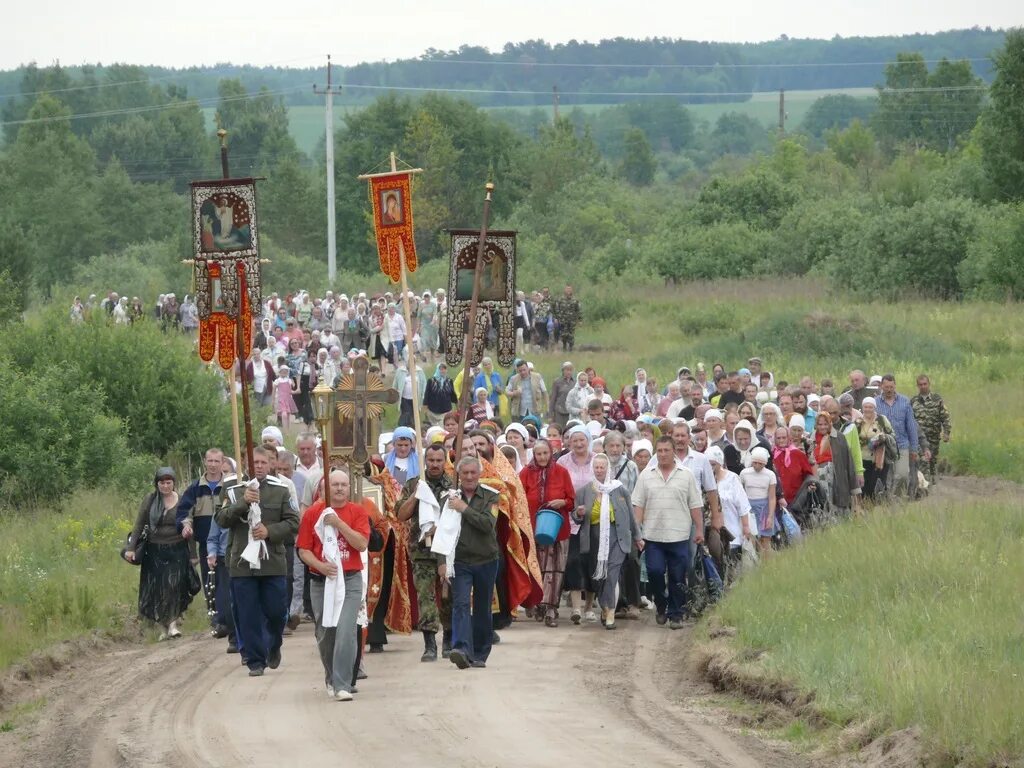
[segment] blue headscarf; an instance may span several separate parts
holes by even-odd
[[[407,439],[412,441],[413,447],[407,460],[406,478],[419,477],[419,465],[418,448],[415,431],[408,427],[397,427],[394,431],[392,437],[392,442],[402,439]],[[390,473],[394,474],[396,457],[394,447],[385,458],[385,465]]]

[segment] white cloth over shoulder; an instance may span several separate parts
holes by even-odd
[[[442,509],[431,547],[433,553],[445,556],[448,573],[448,578],[451,578],[454,561],[454,556],[461,531],[462,515],[449,507],[447,499]]]
[[[368,551],[364,549],[361,553],[362,565],[362,575],[361,606],[357,616],[357,626],[362,627],[368,627],[369,622],[366,598],[367,597],[368,573],[369,562]]]
[[[425,481],[418,481],[415,493],[415,497],[419,503],[418,508],[419,538],[421,542],[437,528],[440,520],[441,511],[440,506],[433,492]]]
[[[334,564],[338,569],[336,577],[326,577],[324,584],[324,600],[322,618],[322,627],[337,627],[340,617],[345,597],[344,576],[342,565],[337,531],[333,526],[327,525],[325,521],[328,515],[336,514],[332,508],[328,507],[323,510],[313,529],[322,543],[322,554],[324,561]]]
[[[241,555],[241,559],[248,563],[251,570],[261,570],[261,561],[269,558],[268,548],[265,540],[254,540],[252,531],[261,524],[262,516],[261,508],[258,502],[252,502],[249,506],[249,512],[247,518],[248,526],[248,542]],[[247,483],[247,489],[259,490],[259,481],[254,479]]]

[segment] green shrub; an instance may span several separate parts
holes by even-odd
[[[617,321],[629,316],[632,310],[632,305],[624,296],[612,294],[595,294],[591,293],[584,295],[581,305],[584,323],[601,323]]]
[[[999,205],[987,211],[978,229],[978,237],[968,245],[967,257],[959,266],[959,275],[965,291],[973,297],[1001,300],[1024,300],[1024,205],[1013,205]]]

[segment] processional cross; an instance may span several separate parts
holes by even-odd
[[[335,392],[337,414],[344,420],[352,423],[352,446],[335,446],[347,449],[352,448],[349,460],[352,464],[362,467],[369,458],[367,443],[369,422],[382,418],[385,404],[392,404],[398,402],[399,394],[394,388],[386,388],[382,379],[377,373],[369,373],[369,361],[364,357],[357,357],[352,363],[352,373],[343,375]]]

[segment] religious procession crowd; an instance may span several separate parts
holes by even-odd
[[[159,469],[125,549],[125,559],[141,564],[140,614],[162,626],[164,637],[180,636],[179,617],[205,584],[213,631],[256,677],[281,664],[283,638],[305,618],[313,622],[328,697],[350,701],[366,671],[362,653],[382,653],[389,633],[423,633],[423,663],[446,657],[461,669],[486,667],[498,631],[529,618],[557,628],[567,613],[571,625],[601,624],[610,631],[652,609],[657,625],[677,629],[715,600],[742,571],[805,533],[897,496],[917,497],[936,479],[940,447],[952,436],[950,414],[926,375],[919,375],[913,399],[898,392],[895,377],[850,371],[848,388],[806,375],[794,383],[778,380],[758,356],[731,370],[721,363],[684,365],[665,387],[639,367],[631,380],[610,388],[597,369],[564,362],[559,379],[547,383],[527,359],[530,349],[559,343],[571,351],[581,313],[569,287],[554,302],[546,291],[521,300],[520,359],[504,374],[486,357],[471,371],[473,400],[464,413],[455,409],[462,383],[439,362],[429,379],[414,362],[415,389],[405,364],[395,368],[393,384],[401,399],[398,425],[355,477],[336,467],[325,477],[316,433],[304,432],[286,446],[290,416],[308,409],[308,393],[321,377],[333,385],[363,355],[383,372],[407,358],[405,320],[391,297],[269,298],[243,378],[256,397],[273,403],[282,428],[268,425],[252,457],[253,478],[240,480],[234,462],[216,447],[205,453],[205,473],[182,490],[172,469]],[[427,292],[414,303],[414,358],[432,358],[443,346],[444,296]],[[412,426],[418,409],[426,425],[421,435]]]

